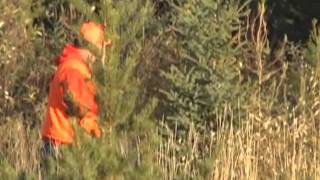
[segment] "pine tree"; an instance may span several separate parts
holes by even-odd
[[[99,139],[95,139],[85,136],[81,129],[74,127],[77,131],[77,138],[80,144],[73,147],[63,149],[63,158],[53,159],[44,173],[45,177],[54,179],[58,177],[64,179],[103,179],[107,178],[134,179],[147,179],[159,177],[159,171],[155,161],[157,145],[157,133],[155,125],[151,115],[157,103],[155,99],[151,99],[142,107],[138,107],[139,99],[141,92],[141,84],[135,75],[135,69],[141,57],[141,52],[144,46],[145,30],[147,29],[152,17],[152,7],[149,1],[128,0],[122,1],[103,0],[99,1],[95,1],[94,5],[82,0],[70,0],[69,3],[74,6],[81,17],[77,21],[79,22],[71,28],[76,35],[80,24],[83,19],[89,19],[105,25],[106,38],[112,38],[112,45],[104,52],[97,54],[97,61],[94,67],[94,77],[96,82],[98,93],[97,98],[99,103],[100,111],[99,122],[104,130],[103,137]],[[97,7],[98,11],[91,11]]]
[[[176,65],[173,65],[168,72],[162,74],[173,84],[169,91],[164,91],[168,104],[174,112],[165,119],[173,130],[176,126],[179,132],[185,134],[191,126],[195,126],[198,130],[203,132],[209,129],[214,129],[216,123],[215,118],[216,110],[222,107],[226,104],[236,104],[240,97],[241,84],[240,83],[240,67],[241,61],[240,56],[243,43],[239,43],[236,37],[238,31],[241,27],[240,20],[245,14],[240,5],[233,1],[201,1],[189,0],[178,3],[180,4],[170,3],[173,7],[172,28],[174,32],[172,36],[176,36],[178,45],[176,50],[179,54]]]
[[[172,51],[176,52],[176,60],[168,71],[163,71],[162,74],[170,83],[170,87],[160,91],[166,96],[165,102],[169,110],[164,119],[165,124],[169,127],[169,134],[173,134],[177,147],[168,147],[180,162],[186,161],[190,163],[186,172],[183,166],[178,166],[177,175],[181,178],[189,178],[194,177],[207,179],[206,170],[210,169],[210,162],[207,149],[209,136],[211,132],[216,130],[222,110],[228,107],[237,108],[239,103],[247,96],[246,92],[247,84],[242,82],[241,65],[244,61],[242,57],[243,47],[248,44],[242,39],[242,19],[247,15],[246,4],[242,4],[237,1],[184,0],[185,1],[169,1],[171,9],[169,13],[170,21],[166,27],[170,33],[165,41],[174,47]],[[225,117],[226,121],[233,118]],[[165,134],[167,130],[162,132]]]

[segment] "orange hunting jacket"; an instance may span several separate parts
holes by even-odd
[[[100,138],[101,132],[96,119],[98,110],[97,104],[95,100],[95,87],[91,79],[91,73],[85,61],[86,60],[81,53],[81,50],[68,43],[65,47],[61,56],[56,59],[57,69],[50,84],[50,89],[48,101],[48,106],[46,116],[41,131],[43,139],[48,139],[52,141],[56,144],[69,144],[73,142],[74,131],[73,131],[71,123],[72,120],[68,114],[67,111],[69,107],[65,100],[66,93],[70,94],[74,102],[79,105],[79,110],[82,115],[77,120],[77,124],[81,127],[85,129],[85,131]]]

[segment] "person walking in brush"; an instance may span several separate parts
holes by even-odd
[[[73,143],[74,137],[74,131],[72,127],[73,119],[77,119],[74,123],[78,125],[82,128],[89,134],[97,137],[101,137],[101,131],[98,124],[97,119],[98,106],[95,100],[95,87],[93,81],[92,83],[91,70],[89,64],[95,61],[95,57],[89,49],[83,48],[79,48],[72,44],[67,44],[64,48],[62,53],[56,60],[57,69],[50,84],[47,112],[42,127],[41,132],[44,143],[44,149],[46,154],[51,154],[55,153],[58,147],[63,144],[69,144]],[[88,45],[100,51],[111,44],[111,40],[105,41],[104,38],[104,28],[102,25],[92,22],[86,22],[81,25],[80,32],[82,37]]]

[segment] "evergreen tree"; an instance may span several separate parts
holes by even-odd
[[[177,51],[179,55],[176,65],[171,66],[170,71],[162,73],[172,84],[170,91],[163,91],[166,95],[168,104],[171,108],[173,113],[165,119],[173,130],[177,126],[179,133],[186,133],[189,128],[194,125],[197,130],[204,132],[208,130],[213,130],[216,124],[215,119],[216,110],[222,107],[226,104],[236,104],[240,98],[239,94],[242,87],[240,83],[240,69],[241,59],[239,59],[241,52],[241,48],[244,43],[240,43],[237,38],[238,31],[241,27],[241,23],[240,18],[246,14],[236,1],[203,1],[187,0],[177,4],[171,3],[173,10],[172,23],[173,35],[177,40]]]
[[[115,1],[109,0],[95,1],[94,7],[85,1],[79,0],[72,0],[67,2],[75,6],[77,11],[83,18],[78,18],[79,24],[71,28],[76,35],[82,19],[89,19],[105,25],[106,33],[106,38],[112,38],[112,45],[105,51],[97,54],[97,61],[94,67],[94,71],[98,94],[97,98],[99,103],[100,111],[100,115],[99,122],[102,126],[104,133],[103,137],[99,139],[93,139],[85,136],[79,128],[77,131],[77,137],[79,145],[62,150],[63,158],[53,159],[47,168],[44,172],[44,176],[54,179],[57,177],[64,179],[103,179],[113,177],[123,179],[147,179],[159,177],[159,172],[155,160],[155,152],[157,148],[157,133],[155,125],[151,115],[156,105],[156,100],[152,99],[143,106],[138,108],[139,98],[141,91],[140,83],[135,74],[136,67],[141,57],[141,52],[144,45],[145,30],[147,29],[152,17],[152,7],[149,1],[128,0],[122,1]],[[99,8],[99,11],[92,11],[93,8]]]
[[[169,1],[171,9],[169,13],[170,21],[167,27],[170,32],[165,41],[169,46],[173,46],[176,55],[176,59],[167,72],[163,70],[162,74],[170,83],[170,87],[160,91],[166,96],[165,102],[169,110],[164,119],[165,124],[169,127],[169,134],[173,134],[178,147],[167,147],[168,149],[172,148],[170,152],[175,155],[179,162],[187,161],[191,164],[187,172],[184,166],[177,166],[177,172],[179,178],[189,178],[194,177],[206,179],[208,176],[207,170],[211,168],[208,157],[208,140],[211,132],[215,131],[221,121],[221,112],[227,107],[238,108],[238,104],[244,101],[248,94],[246,91],[248,84],[244,82],[242,78],[243,50],[248,42],[242,38],[242,19],[249,13],[246,10],[246,4],[242,4],[238,1],[214,1],[206,0],[202,1],[192,0],[186,0],[182,1]],[[236,120],[229,117],[222,118],[227,121],[230,119]],[[164,134],[168,132],[163,131]]]

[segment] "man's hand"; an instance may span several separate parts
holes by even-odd
[[[95,129],[93,132],[93,134],[97,137],[101,137],[102,133],[103,132],[99,129]]]
[[[96,137],[101,137],[102,133],[101,129],[99,127],[97,122],[96,117],[95,115],[89,112],[79,121],[79,123],[80,127],[84,128],[87,133]]]

